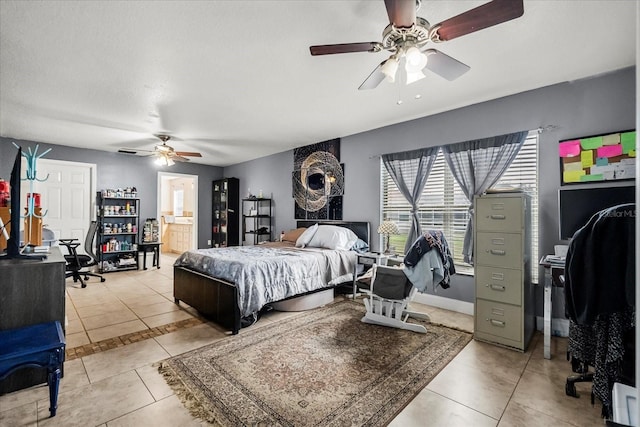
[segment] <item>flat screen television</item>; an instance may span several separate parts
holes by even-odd
[[[10,197],[11,201],[10,216],[10,232],[5,254],[0,254],[0,260],[17,259],[17,258],[26,259],[41,259],[46,258],[46,255],[38,254],[22,254],[20,244],[20,186],[22,150],[19,147],[15,158],[10,178]]]
[[[578,189],[563,189],[559,190],[559,236],[561,240],[567,240],[571,239],[576,231],[586,224],[591,217],[596,213],[606,208],[626,203],[635,203],[635,186],[620,186],[618,187],[605,187]]]
[[[20,203],[20,186],[21,164],[22,152],[20,148],[19,148],[15,158],[10,178],[10,198],[11,202],[10,215],[10,234],[7,243],[6,253],[3,258],[9,259],[15,258],[20,255],[20,211],[18,207]]]

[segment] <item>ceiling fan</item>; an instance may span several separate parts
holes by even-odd
[[[191,152],[175,151],[175,149],[166,143],[173,137],[166,134],[155,134],[154,136],[163,142],[155,146],[153,151],[128,148],[119,149],[118,152],[130,154],[136,154],[139,152],[147,152],[148,154],[156,157],[156,164],[170,166],[178,162],[186,162],[190,160],[185,157],[202,157],[201,153],[195,152]]]
[[[425,77],[423,70],[429,70],[451,81],[466,73],[470,67],[436,49],[428,48],[429,42],[440,43],[520,17],[524,14],[523,0],[494,0],[433,25],[423,18],[415,15],[420,6],[422,0],[384,0],[390,23],[382,32],[382,42],[366,42],[310,46],[311,56],[359,52],[369,52],[376,53],[384,50],[392,53],[390,57],[378,65],[359,87],[360,90],[376,88],[386,77],[389,82],[394,82],[401,61],[403,61],[406,74],[406,84],[412,83]]]

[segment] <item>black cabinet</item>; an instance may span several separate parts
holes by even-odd
[[[217,247],[238,246],[239,242],[239,180],[236,178],[227,178],[219,180],[213,181],[213,198],[212,221],[212,247]]]
[[[114,196],[108,191],[98,192],[97,198],[98,216],[98,226],[95,252],[98,259],[98,268],[100,273],[138,269],[138,259],[137,255],[138,247],[139,215],[140,199],[132,196],[128,197],[118,195]]]
[[[253,245],[272,240],[272,200],[265,198],[249,198],[242,200],[243,220],[243,245]]]

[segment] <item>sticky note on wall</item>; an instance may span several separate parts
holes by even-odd
[[[630,151],[635,150],[636,132],[626,132],[621,135],[621,144],[623,148],[622,152],[627,155]]]
[[[563,172],[563,180],[568,183],[571,182],[580,182],[581,178],[581,176],[585,175],[585,171],[583,170],[579,170],[581,171],[567,171]]]
[[[581,152],[581,162],[582,168],[589,168],[589,167],[593,166],[594,162],[593,161],[593,150],[588,150]]]
[[[598,148],[602,146],[603,144],[603,137],[601,136],[597,136],[599,137],[584,138],[580,140],[580,144],[581,144],[583,150],[590,150]]]
[[[607,158],[621,155],[623,151],[621,143],[616,145],[604,146],[597,149],[597,157],[607,157]]]
[[[559,143],[559,157],[572,157],[580,155],[580,140],[574,140],[572,141],[567,141]]]
[[[604,166],[608,165],[608,158],[602,158],[598,157],[596,160],[596,165],[599,166]]]
[[[603,145],[615,145],[620,143],[620,135],[621,134],[618,133],[614,134],[606,135],[602,137],[602,141]]]
[[[578,171],[582,170],[582,163],[580,162],[572,162],[568,163],[564,163],[563,166],[563,171]]]

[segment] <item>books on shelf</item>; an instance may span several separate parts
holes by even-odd
[[[565,256],[553,255],[547,255],[542,258],[541,263],[542,264],[550,264],[553,266],[560,266],[564,267],[565,265],[566,258]]]

